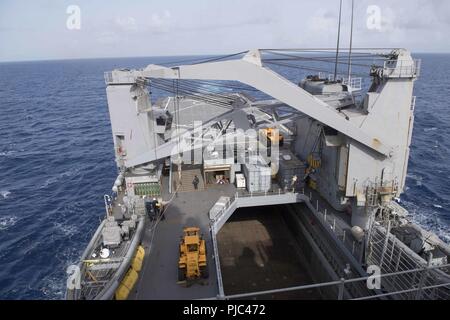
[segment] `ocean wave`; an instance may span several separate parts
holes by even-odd
[[[14,154],[16,152],[13,150],[9,150],[11,151],[6,151],[0,152],[0,156],[2,156],[6,157]]]
[[[0,196],[4,197],[3,198],[3,199],[7,199],[11,194],[11,192],[7,190],[1,190],[0,192]]]
[[[55,300],[57,299],[59,300],[64,298],[65,288],[65,283],[61,280],[60,276],[51,276],[53,277],[48,277],[43,280],[44,285],[39,289],[42,293],[47,299]]]
[[[435,233],[440,239],[449,244],[450,244],[450,231],[448,228],[448,222],[443,221],[438,212],[434,208],[440,209],[443,207],[441,205],[435,204],[431,207],[426,208],[420,207],[415,203],[406,200],[402,200],[402,204],[408,211],[412,222],[417,224],[426,230]]]
[[[64,235],[64,236],[69,237],[70,237],[78,233],[79,231],[77,227],[73,225],[68,225],[58,222],[54,222],[54,227]]]
[[[415,174],[407,174],[407,178],[411,179],[415,181],[416,186],[421,186],[423,185],[422,180],[423,182],[423,177]]]
[[[55,255],[56,260],[58,261],[57,266],[52,273],[44,277],[39,283],[39,290],[43,295],[47,299],[63,299],[65,294],[66,284],[66,280],[67,276],[66,271],[70,265],[78,265],[78,260],[83,248],[75,248],[78,246],[67,246],[64,248]]]
[[[3,217],[0,217],[0,230],[4,231],[15,225],[17,223],[18,219],[16,216],[7,216]]]
[[[77,176],[81,169],[75,168],[61,173],[56,176],[49,178],[38,188],[43,189],[49,186],[50,185],[55,183],[64,178],[72,177]]]

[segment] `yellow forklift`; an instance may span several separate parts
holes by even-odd
[[[194,281],[202,279],[207,279],[209,276],[207,261],[206,242],[200,234],[200,229],[197,227],[187,227],[183,229],[184,234],[180,242],[180,254],[178,266],[178,283],[187,286],[191,285]]]

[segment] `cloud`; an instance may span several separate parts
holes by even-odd
[[[110,31],[107,31],[98,33],[97,32],[96,39],[100,44],[109,45],[115,44],[119,42],[119,36],[114,32]]]
[[[113,29],[115,29],[117,33],[115,34],[122,34],[128,36],[133,33],[140,33],[138,34],[146,33],[147,35],[167,33],[170,32],[173,26],[173,22],[171,12],[165,9],[162,13],[155,13],[151,14],[149,18],[145,16],[140,18],[129,16],[116,17],[113,21]]]
[[[171,11],[166,10],[161,14],[155,13],[151,15],[149,25],[149,31],[155,32],[158,33],[165,33],[169,32],[171,27],[172,27],[172,16],[170,12]]]
[[[0,0],[0,60],[59,58],[89,57],[151,55],[218,54],[235,52],[254,47],[272,48],[295,47],[334,47],[336,43],[339,0],[308,1],[288,0],[234,0],[220,1],[198,0],[194,2],[174,0],[142,1],[131,6],[125,1],[110,2],[104,1],[86,1],[80,4],[82,12],[82,30],[75,32],[68,31],[65,27],[67,17],[65,4],[37,0],[26,4],[11,0]],[[447,39],[450,32],[450,0],[356,0],[355,4],[354,47],[404,47],[414,51],[450,52],[450,43]],[[343,1],[341,40],[342,45],[347,45],[349,40],[350,10],[350,1]],[[381,30],[370,30],[367,26],[367,7],[376,4],[381,10]],[[61,43],[77,43],[79,50],[73,50],[69,45],[61,47]],[[44,2],[49,6],[43,7]]]
[[[138,26],[136,22],[135,18],[131,17],[116,17],[114,21],[115,25],[120,29],[124,31],[136,31],[138,30]]]
[[[311,17],[308,20],[307,26],[310,31],[315,32],[328,32],[331,30],[335,29],[337,25],[337,16],[333,15],[328,11],[325,11],[321,10],[317,12]]]

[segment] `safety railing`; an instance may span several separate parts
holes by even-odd
[[[211,231],[210,229],[212,239],[214,258],[214,262],[216,269],[217,280],[219,297],[223,297],[224,295],[224,290],[222,276],[220,260],[219,251],[217,243],[217,237],[216,239],[217,231],[215,230],[215,226],[213,223],[211,226]]]
[[[358,258],[362,245],[360,242],[352,239],[347,228],[343,227],[334,214],[329,214],[327,208],[320,208],[318,199],[313,203],[312,191],[309,195],[309,201],[315,206],[316,210],[315,214],[331,229],[338,239],[340,239],[347,247],[352,254]],[[242,190],[237,192],[232,196],[229,199],[224,206],[216,215],[212,222],[219,221],[224,214],[238,198],[262,197],[266,197],[276,195],[297,194],[299,193],[305,196],[305,189],[303,188],[299,191],[292,189],[284,189],[278,188],[263,192],[251,192]]]
[[[322,206],[319,199],[313,199],[313,193],[309,191],[309,200],[311,204],[315,210],[312,210],[313,214],[329,229],[331,230],[338,240],[340,240],[351,254],[358,260],[361,258],[361,253],[363,246],[363,242],[358,241],[354,239],[349,228],[348,224],[339,219],[335,213],[329,212],[325,205]]]
[[[417,77],[420,75],[421,59],[415,59],[413,60],[388,60],[384,61],[383,69],[383,73],[385,77],[401,78],[406,78]]]
[[[362,78],[360,77],[356,77],[358,78],[342,79],[342,84],[347,85],[349,88],[350,86],[351,91],[357,91],[362,90]]]
[[[295,188],[291,189],[284,189],[279,188],[275,189],[271,189],[267,191],[255,192],[244,190],[237,191],[234,195],[233,194],[219,211],[218,211],[213,219],[211,219],[211,223],[215,223],[220,220],[232,205],[240,198],[250,198],[255,197],[253,198],[259,197],[257,198],[266,197],[270,197],[278,195],[294,195],[300,193]],[[304,188],[302,192],[304,195]]]
[[[347,279],[342,278],[338,280],[334,281],[312,284],[284,288],[223,296],[222,299],[240,299],[260,296],[264,296],[287,292],[296,292],[306,290],[309,292],[314,289],[333,289],[337,294],[335,300],[343,300],[345,290],[348,286],[357,284],[366,286],[368,290],[369,294],[354,296],[349,299],[352,300],[391,299],[398,299],[398,297],[407,294],[411,300],[420,300],[428,298],[431,291],[438,289],[447,289],[450,293],[450,281],[432,285],[424,285],[421,280],[425,274],[439,269],[448,268],[450,264],[439,266],[433,266],[397,272],[381,274],[375,274],[363,277]],[[417,280],[410,283],[408,289],[389,292],[377,293],[376,289],[382,289],[384,284],[391,282],[393,278],[401,276],[402,275],[409,275]],[[439,299],[445,299],[445,297],[436,297]]]
[[[350,77],[342,75],[337,75],[335,80],[341,81],[342,84],[350,87],[352,92],[353,91],[357,91],[362,90],[362,86],[363,80],[361,77]],[[319,77],[322,79],[326,79],[329,81],[334,81],[336,75],[332,74],[328,74],[328,76],[324,75],[323,73],[319,73]]]
[[[107,84],[107,85],[113,82],[112,72],[105,72],[104,74],[105,84]]]
[[[374,226],[368,240],[367,257],[367,263],[378,265],[383,272],[388,273],[388,272],[395,273],[401,271],[405,271],[419,269],[427,269],[429,263],[424,260],[420,257],[408,247],[397,240],[395,236],[390,233],[390,224],[388,223],[387,229],[378,225]],[[424,287],[436,287],[433,291],[423,293],[425,299],[450,299],[450,291],[445,289],[439,289],[440,285],[450,280],[449,270],[441,266],[441,269],[424,273],[420,279],[420,285]],[[412,294],[409,290],[412,283],[417,282],[416,275],[403,274],[397,277],[394,277],[387,287],[390,291],[401,291],[408,290],[403,294],[398,296],[398,298],[407,299],[415,298],[410,296]]]
[[[346,290],[353,293],[350,298],[356,300],[381,299],[408,299],[412,300],[431,299],[437,299],[446,300],[450,299],[450,277],[447,273],[450,269],[450,264],[436,266],[419,264],[404,248],[395,245],[395,236],[387,232],[388,242],[379,229],[375,227],[369,239],[370,244],[376,243],[380,246],[370,245],[367,263],[379,267],[381,274],[348,279],[344,278],[335,281],[270,290],[230,295],[226,296],[221,285],[222,280],[220,278],[220,292],[219,299],[239,299],[259,296],[272,295],[278,293],[306,290],[330,288],[331,292],[337,292],[336,299],[344,299]],[[313,192],[303,198],[314,208],[313,213],[344,245],[356,259],[360,261],[364,246],[364,242],[356,241],[351,234],[347,224],[343,222],[333,213],[329,213],[326,207],[321,208],[319,199],[313,199]],[[229,199],[217,217],[218,219],[239,197],[262,197],[279,194],[291,194],[296,191],[279,189],[266,192],[238,192]],[[354,294],[359,291],[351,290],[357,286],[367,286],[366,294]],[[379,279],[379,287],[372,285]],[[303,188],[299,193],[306,195]]]

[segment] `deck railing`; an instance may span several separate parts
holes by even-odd
[[[408,60],[388,60],[384,61],[383,70],[384,68],[384,77],[403,78],[417,77],[420,75],[421,61],[420,59],[414,59],[412,62]]]
[[[450,267],[450,264],[439,266],[434,266],[390,273],[382,274],[375,276],[374,275],[349,279],[342,279],[334,281],[285,288],[262,291],[223,296],[222,299],[240,299],[261,296],[271,295],[279,293],[306,290],[325,288],[335,288],[337,293],[336,300],[344,300],[344,290],[350,285],[358,284],[367,286],[369,290],[372,290],[373,282],[375,279],[379,280],[381,285],[384,283],[393,281],[393,279],[402,275],[408,275],[419,280],[411,283],[408,289],[376,294],[374,289],[372,295],[362,295],[357,297],[353,297],[349,300],[391,299],[396,299],[407,294],[413,300],[420,300],[428,294],[440,288],[450,290],[450,281],[443,283],[432,285],[422,285],[420,280],[427,273],[437,270]]]
[[[334,287],[337,293],[336,299],[344,299],[344,292],[358,285],[366,285],[376,279],[380,278],[381,290],[368,290],[371,294],[351,296],[353,300],[383,299],[408,299],[412,300],[429,299],[450,299],[450,276],[446,273],[450,269],[450,264],[436,266],[419,264],[404,248],[397,246],[393,234],[387,233],[388,241],[383,237],[379,228],[375,227],[370,236],[369,242],[381,244],[381,247],[371,245],[367,262],[379,266],[382,273],[378,276],[369,276],[347,279],[343,278],[335,281],[285,288],[232,295],[225,296],[221,277],[219,287],[219,299],[237,299],[268,295],[284,292],[306,290],[317,288]],[[317,196],[311,192],[306,196],[303,188],[299,193],[303,195],[311,211],[321,223],[335,235],[353,256],[357,261],[361,261],[365,243],[354,239],[349,228],[333,213],[328,212],[326,205],[322,205]],[[264,197],[280,194],[295,193],[295,190],[287,190],[279,189],[266,192],[250,192],[244,191],[236,192],[227,202],[224,207],[217,215],[212,224],[213,229],[215,223],[239,198]],[[220,263],[217,259],[216,264],[218,275],[220,272]],[[217,230],[212,230],[213,238]],[[215,246],[216,255],[218,258],[218,250]],[[215,237],[212,242],[216,244]]]

